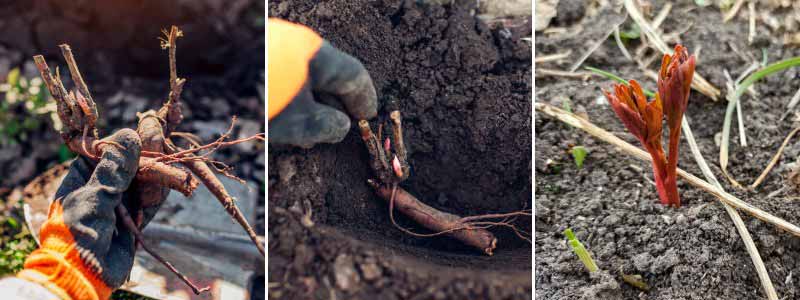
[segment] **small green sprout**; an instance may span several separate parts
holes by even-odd
[[[572,109],[570,100],[568,99],[564,99],[564,100],[562,103],[562,109],[568,112],[572,113]]]
[[[598,271],[599,269],[588,251],[583,245],[576,237],[571,229],[572,228],[567,228],[564,232],[573,251],[579,258],[586,268],[590,273]]]
[[[639,39],[641,35],[641,30],[638,26],[636,23],[632,24],[630,28],[626,30],[621,30],[619,33],[621,39],[626,40],[630,40]]]
[[[575,163],[578,168],[582,168],[585,159],[588,154],[588,152],[585,147],[581,146],[574,146],[576,147],[572,147],[571,152],[572,155]]]

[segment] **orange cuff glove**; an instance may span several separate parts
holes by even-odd
[[[76,246],[75,240],[68,227],[64,222],[64,216],[63,207],[59,201],[53,201],[49,209],[48,219],[43,225],[40,231],[41,246],[27,257],[24,265],[25,269],[18,273],[17,277],[40,284],[63,299],[80,299],[93,300],[108,299],[113,289],[103,282],[93,269],[88,268]]]
[[[308,27],[288,22],[280,19],[270,18],[268,28],[269,46],[268,50],[269,56],[268,72],[271,76],[268,87],[268,118],[272,119],[286,107],[300,91],[308,80],[309,64],[321,47],[323,40],[318,34]]]
[[[130,210],[138,201],[136,193],[127,191],[135,176],[138,166],[141,144],[138,133],[130,129],[122,129],[107,139],[122,147],[110,145],[105,146],[99,162],[95,163],[82,156],[73,161],[68,172],[49,207],[48,218],[40,230],[40,248],[36,250],[26,259],[23,270],[17,274],[18,278],[37,283],[64,299],[97,300],[108,299],[113,291],[126,281],[133,265],[135,246],[133,234],[116,218],[115,207],[121,203]],[[152,211],[143,217],[148,221],[156,211]]]

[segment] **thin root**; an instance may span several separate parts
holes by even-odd
[[[145,242],[142,232],[138,228],[125,207],[121,204],[116,207],[116,214],[122,219],[125,226],[128,229],[134,234],[137,245],[141,246],[146,252],[155,258],[160,262],[192,289],[193,292],[197,295],[210,290],[209,285],[201,288],[196,285],[186,276],[178,270],[169,262],[162,257],[155,251],[149,248]]]

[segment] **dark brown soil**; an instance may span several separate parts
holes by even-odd
[[[399,108],[404,115],[405,134],[412,174],[402,186],[427,203],[445,211],[465,215],[515,211],[531,205],[530,149],[531,137],[531,43],[519,39],[531,34],[499,27],[492,29],[471,14],[475,1],[457,1],[445,6],[420,4],[412,1],[276,1],[270,4],[270,15],[309,25],[335,46],[362,60],[372,76],[382,105],[380,115],[387,115],[390,108]],[[531,245],[503,229],[494,230],[500,241],[495,256],[487,257],[450,238],[416,238],[403,233],[392,225],[388,217],[388,206],[365,183],[372,176],[365,147],[354,129],[340,144],[320,145],[310,150],[269,147],[269,265],[270,297],[276,299],[340,298],[361,299],[526,299],[531,297]],[[299,221],[304,207],[312,210],[314,226],[304,228]],[[425,230],[403,217],[398,218],[400,224],[419,232]],[[530,220],[516,222],[526,230],[530,229]]]
[[[610,146],[542,114],[536,114],[536,187],[536,299],[763,299],[765,295],[746,250],[728,215],[714,197],[680,180],[679,185],[683,206],[679,209],[664,208],[659,204],[649,165],[621,153]],[[751,63],[741,58],[732,47],[761,61],[764,46],[770,62],[800,55],[799,49],[782,45],[781,33],[768,31],[762,22],[757,26],[761,41],[747,45],[746,8],[737,19],[723,25],[720,11],[714,6],[700,8],[691,1],[680,1],[662,26],[666,33],[688,29],[680,38],[692,53],[702,47],[696,71],[720,88],[724,88],[724,68],[735,78]],[[749,146],[739,146],[736,120],[732,131],[730,172],[741,182],[749,184],[755,180],[793,126],[791,117],[779,122],[789,100],[797,89],[797,68],[771,76],[755,85],[760,95],[756,100],[747,95],[742,103]],[[800,149],[797,142],[790,143],[782,159],[764,183],[755,191],[737,190],[725,181],[718,167],[718,149],[713,136],[721,131],[726,101],[715,102],[693,90],[687,114],[702,153],[726,189],[748,202],[796,224],[800,223],[796,191],[789,189],[767,197],[784,186],[786,176]],[[639,146],[601,97],[600,88],[609,88],[612,82],[596,76],[587,81],[565,78],[537,77],[537,101],[559,105],[568,97],[574,110],[585,110],[592,122]],[[800,270],[800,239],[742,213],[744,220],[753,237],[781,300],[800,297],[796,277]],[[536,48],[537,56],[574,49],[574,56],[598,39],[596,24],[607,24],[614,14],[605,13],[576,20],[583,27],[577,34],[554,36],[537,33]],[[654,82],[643,75],[636,64],[625,59],[611,39],[602,45],[584,64],[608,70],[625,78],[641,80],[648,89],[655,90]],[[566,244],[562,231],[570,226],[591,252],[605,274],[590,277]],[[652,289],[646,293],[622,282],[620,270],[628,274],[640,274]],[[576,167],[567,151],[571,145],[584,145],[590,152],[582,169]],[[679,166],[694,174],[701,175],[684,139]],[[565,69],[575,61],[541,64],[537,68]],[[656,13],[665,1],[653,1]],[[634,41],[627,48],[632,51],[639,43]],[[657,71],[657,61],[649,69]]]

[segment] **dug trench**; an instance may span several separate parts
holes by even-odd
[[[426,4],[415,1],[331,1],[317,4],[313,1],[277,1],[270,6],[270,17],[278,17],[310,26],[340,49],[360,59],[372,76],[381,104],[378,118],[371,121],[373,128],[387,119],[391,109],[402,111],[411,175],[401,186],[424,202],[441,210],[463,216],[531,209],[531,60],[530,43],[520,38],[530,35],[530,21],[517,28],[482,22],[474,14],[474,1],[456,1],[449,5]],[[390,222],[387,202],[378,197],[366,181],[374,176],[369,165],[369,156],[354,121],[353,128],[341,143],[319,145],[309,150],[269,145],[269,232],[268,241],[270,298],[278,299],[346,297],[365,299],[453,298],[458,299],[528,299],[531,295],[531,244],[515,236],[510,230],[492,228],[499,241],[494,256],[487,256],[449,237],[419,238],[405,234]],[[395,211],[399,225],[421,233],[430,232]],[[531,229],[530,218],[524,217],[513,224],[526,231]],[[337,103],[324,95],[319,98],[333,106]]]

